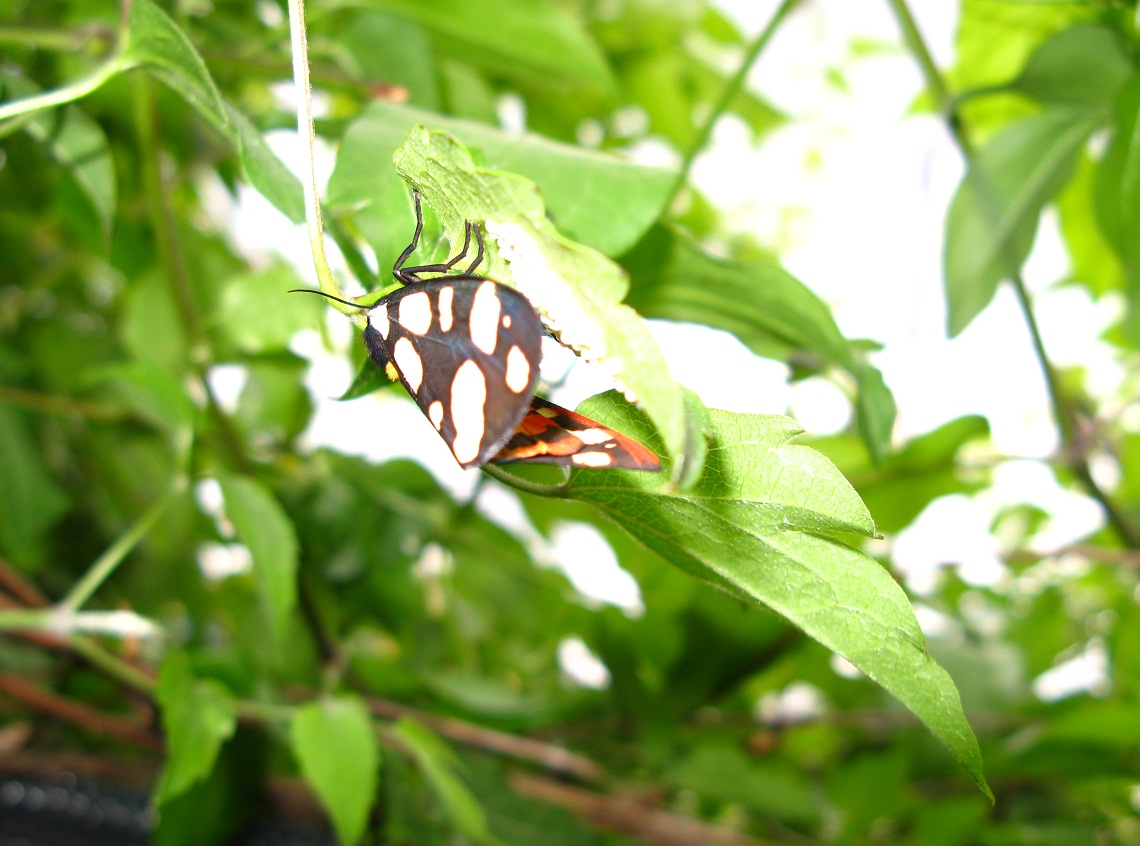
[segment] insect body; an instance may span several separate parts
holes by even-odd
[[[418,192],[414,197],[417,223],[413,239],[393,266],[393,276],[405,286],[368,307],[364,340],[371,360],[391,378],[400,380],[464,469],[490,463],[527,462],[578,466],[660,470],[658,458],[641,444],[590,419],[536,397],[544,329],[529,299],[513,289],[473,273],[483,258],[483,240],[478,230],[468,221],[462,250],[446,263],[403,267],[418,243],[424,225]],[[478,252],[469,266],[457,274],[447,275],[467,254],[474,234]],[[426,280],[422,273],[444,274]]]
[[[369,312],[364,338],[371,360],[403,384],[451,450],[458,463],[465,468],[485,464],[499,452],[526,415],[538,381],[543,329],[531,303],[518,292],[485,278],[464,275],[415,282],[378,302]]]

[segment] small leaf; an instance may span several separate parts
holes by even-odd
[[[249,550],[253,561],[254,573],[270,625],[270,634],[280,643],[296,600],[296,574],[298,563],[298,547],[293,525],[282,507],[266,488],[252,479],[233,476],[219,477],[225,501],[226,514],[232,522],[238,538]]]
[[[763,261],[729,262],[711,257],[688,239],[663,227],[656,227],[622,262],[633,275],[629,303],[646,316],[701,323],[730,332],[757,354],[775,359],[810,358],[821,366],[832,365],[850,372],[858,385],[857,409],[860,432],[870,453],[879,461],[888,453],[895,416],[895,402],[880,373],[865,360],[861,351],[843,337],[828,306],[803,284],[777,264]]]
[[[251,185],[293,223],[305,222],[305,213],[303,191],[300,180],[274,153],[261,133],[246,116],[227,103],[226,110],[231,125],[236,131],[229,134],[239,150],[243,167]]]
[[[45,466],[42,452],[29,433],[26,415],[0,405],[0,465],[3,469],[3,480],[0,484],[0,550],[18,564],[29,567],[37,556],[38,548],[50,528],[68,509],[70,500]]]
[[[411,719],[401,719],[395,727],[393,732],[406,747],[427,781],[431,784],[453,824],[458,830],[478,843],[491,844],[497,843],[496,839],[491,835],[483,809],[465,785],[454,773],[455,763],[454,754],[431,732]]]
[[[298,709],[293,719],[290,732],[292,749],[306,780],[312,787],[331,817],[340,842],[346,846],[357,843],[362,839],[377,787],[379,757],[368,709],[358,697],[341,696],[308,703]]]
[[[1134,70],[1124,45],[1113,30],[1097,25],[1082,25],[1063,30],[1042,44],[1026,64],[1013,85],[1014,89],[1043,103],[1060,104],[1088,104],[1106,107],[1111,105],[1121,87]]]
[[[864,360],[859,360],[853,370],[857,385],[856,416],[859,432],[874,463],[879,464],[887,459],[891,448],[893,428],[897,414],[897,407],[892,393],[886,384],[881,372]]]
[[[634,310],[622,304],[628,285],[620,269],[599,253],[564,239],[549,222],[535,186],[522,178],[475,167],[466,150],[451,136],[415,129],[394,157],[397,171],[423,194],[425,200],[445,224],[452,243],[461,243],[465,220],[484,223],[488,235],[485,273],[514,286],[527,297],[562,343],[604,368],[627,396],[633,396],[653,421],[669,455],[684,457],[688,432],[682,391],[672,380],[660,349]]]
[[[91,371],[88,375],[90,382],[107,384],[119,395],[134,414],[151,424],[177,441],[187,438],[193,423],[195,410],[178,375],[154,364],[140,363],[109,365]]]
[[[864,505],[837,469],[819,452],[790,443],[800,431],[794,421],[778,416],[744,415],[712,410],[709,463],[698,487],[675,495],[653,473],[575,470],[571,475],[566,494],[597,507],[651,549],[691,574],[769,607],[817,641],[844,657],[901,701],[948,747],[988,796],[979,749],[962,710],[959,695],[949,675],[928,656],[916,618],[900,586],[874,559],[830,537],[839,531],[871,535],[876,530]]]
[[[163,725],[167,739],[167,762],[156,793],[156,801],[161,804],[174,798],[210,774],[223,743],[231,737],[236,727],[236,702],[228,690],[216,681],[195,679],[188,659],[183,652],[172,651],[166,655],[159,678],[157,697],[162,713]]]
[[[1101,110],[1058,108],[1013,124],[991,139],[973,158],[948,211],[944,260],[949,333],[958,335],[992,299],[1000,281],[1018,272],[1031,247],[1042,207],[1056,195],[1068,181],[1081,148],[1105,116]]]
[[[985,417],[967,416],[950,421],[937,429],[913,440],[877,467],[847,472],[875,517],[880,529],[886,532],[896,532],[909,525],[930,502],[939,496],[976,490],[984,484],[984,474],[978,473],[972,481],[962,478],[956,458],[960,449],[967,443],[987,437],[989,430]]]

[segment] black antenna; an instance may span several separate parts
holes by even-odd
[[[372,305],[364,305],[348,301],[326,293],[321,291],[308,289],[290,289],[287,293],[310,293],[322,296],[329,299],[356,309],[365,310],[371,309]]]

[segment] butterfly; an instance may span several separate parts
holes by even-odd
[[[531,302],[518,291],[475,273],[485,254],[481,231],[468,220],[462,249],[447,262],[409,267],[403,266],[419,244],[424,223],[418,192],[413,192],[416,218],[414,237],[393,265],[392,276],[404,286],[368,307],[364,340],[370,359],[392,379],[400,381],[447,445],[457,462],[466,469],[489,463],[533,462],[583,467],[660,470],[660,461],[647,447],[616,431],[536,396],[544,328]],[[452,272],[467,257],[473,237],[478,249],[469,267]],[[363,307],[317,291],[310,291],[356,308]],[[424,279],[426,272],[440,275]]]

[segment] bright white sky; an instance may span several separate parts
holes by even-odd
[[[995,486],[973,497],[953,496],[937,501],[892,542],[894,566],[919,593],[932,589],[939,567],[957,562],[964,577],[981,585],[1002,580],[1001,543],[988,531],[996,512],[1012,503],[1035,503],[1053,516],[1037,543],[1042,550],[1064,546],[1093,530],[1102,521],[1098,507],[1087,498],[1061,490],[1040,460],[1057,447],[1045,391],[1015,299],[1007,288],[958,339],[947,340],[941,282],[942,217],[963,170],[961,157],[938,119],[908,113],[923,84],[915,63],[903,50],[895,21],[882,0],[814,0],[788,19],[753,71],[749,84],[792,117],[788,125],[754,145],[743,124],[723,120],[693,177],[735,230],[752,232],[779,254],[785,266],[829,303],[845,336],[879,341],[884,349],[874,356],[899,404],[898,444],[962,415],[983,414],[991,422],[994,454],[1027,458],[1000,466]],[[654,328],[677,379],[700,391],[710,406],[753,412],[792,414],[809,433],[826,434],[844,428],[850,411],[838,388],[819,378],[788,388],[784,365],[755,358],[731,337],[704,329],[658,323]],[[351,379],[343,353],[325,350],[316,336],[298,338],[295,349],[313,360],[310,384],[320,407],[305,441],[380,460],[400,455],[415,457],[459,495],[472,491],[478,473],[460,470],[415,405],[391,393],[350,403],[331,402]],[[1068,269],[1053,218],[1047,218],[1026,271],[1048,348],[1059,366],[1081,361],[1107,386],[1115,383],[1120,367],[1098,336],[1114,317],[1111,308],[1095,304],[1079,288],[1049,289]],[[596,549],[582,556],[582,536],[565,531],[545,553],[563,562],[581,591],[634,610],[639,604],[636,586]],[[258,196],[248,192],[226,225],[247,248],[275,250],[312,278],[306,239],[289,230]],[[913,3],[912,9],[940,67],[952,65],[956,3]],[[749,37],[765,25],[778,0],[717,0]],[[554,399],[569,405],[609,385],[579,364]],[[522,513],[512,495],[487,487],[485,509],[517,527]],[[552,343],[543,367],[546,378],[557,381],[573,359]],[[330,309],[330,327],[342,346],[359,342],[347,321]],[[275,145],[286,160],[297,160],[294,136],[277,136]],[[648,143],[642,151],[647,159],[660,158],[661,146]],[[855,50],[854,44],[882,44],[882,50]],[[573,561],[605,562],[585,571]],[[225,391],[227,374],[221,371],[217,383]]]

